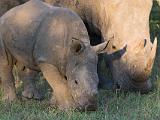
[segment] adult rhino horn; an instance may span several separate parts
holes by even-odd
[[[150,54],[149,53],[149,58],[148,58],[146,66],[146,70],[151,70],[152,66],[153,65],[156,54],[157,46],[157,37],[155,37],[154,43],[153,43]]]
[[[106,41],[102,43],[95,46],[92,46],[92,49],[98,54],[106,52],[105,50],[107,47],[109,43],[109,41]]]

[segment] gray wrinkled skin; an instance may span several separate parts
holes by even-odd
[[[107,43],[103,43],[94,47],[90,46],[90,42],[86,28],[81,19],[73,12],[67,9],[63,8],[53,7],[43,3],[37,0],[31,0],[23,5],[13,8],[0,18],[0,74],[2,82],[2,89],[4,93],[3,99],[11,101],[16,99],[16,95],[15,91],[14,80],[12,73],[13,64],[20,63],[28,69],[38,71],[42,71],[43,74],[52,88],[53,89],[57,105],[61,109],[77,108],[82,109],[95,110],[97,102],[96,99],[98,81],[97,70],[97,54],[102,52],[106,47]],[[26,73],[30,76],[34,75],[26,70],[24,73]]]
[[[91,37],[95,35],[101,36],[101,39],[106,41],[110,40],[111,41],[108,48],[106,50],[108,55],[103,56],[109,66],[111,71],[115,86],[119,86],[121,89],[135,91],[147,92],[151,89],[151,85],[148,79],[151,73],[153,64],[154,62],[157,44],[156,39],[153,44],[150,39],[149,28],[149,16],[151,9],[153,1],[151,0],[144,0],[146,1],[138,0],[86,0],[43,0],[51,5],[58,6],[67,7],[73,10],[78,13],[78,15],[82,18],[85,23],[87,27]],[[93,39],[90,43],[95,44],[97,39]],[[102,85],[107,83],[100,82]],[[99,74],[101,72],[98,70]]]
[[[17,68],[16,69],[17,70],[19,75],[18,80],[17,77],[16,78],[17,81],[22,80],[23,80],[24,88],[22,93],[23,97],[31,99],[31,98],[38,99],[39,99],[39,100],[43,98],[43,94],[42,96],[36,87],[35,82],[35,80],[34,80],[37,74],[37,72],[33,70],[26,68],[20,63],[17,62],[16,65]],[[0,0],[0,16],[1,16],[5,13],[12,8],[24,3],[28,1],[29,0]],[[12,70],[16,73],[15,68]],[[1,82],[0,80],[0,84],[1,86]]]

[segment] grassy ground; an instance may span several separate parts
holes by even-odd
[[[97,111],[93,112],[82,112],[84,113],[73,111],[67,112],[63,112],[58,110],[54,108],[49,107],[48,103],[48,99],[45,100],[40,102],[40,101],[29,100],[27,101],[16,101],[15,103],[9,104],[4,103],[0,101],[0,120],[54,120],[52,119],[59,120],[87,120],[85,119],[92,120],[145,120],[160,120],[160,61],[159,63],[160,57],[160,44],[159,44],[157,52],[156,60],[154,66],[151,78],[154,82],[154,86],[155,86],[153,91],[146,95],[141,95],[138,93],[124,93],[117,91],[118,92],[108,91],[100,91],[99,98],[99,107]],[[151,19],[151,26],[153,35],[155,35],[160,34],[160,29],[159,24],[158,18],[160,21],[160,17],[156,17],[160,12],[159,10],[159,13],[156,12],[158,8],[154,8],[152,14]],[[48,98],[48,94],[47,93],[46,98]]]

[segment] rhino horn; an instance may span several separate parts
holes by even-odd
[[[146,70],[151,70],[152,66],[153,65],[156,53],[157,45],[157,37],[155,37],[155,39],[151,49],[151,51],[148,58],[146,66]]]
[[[92,49],[98,54],[106,52],[105,50],[107,47],[109,43],[109,41],[106,41],[102,43],[95,46],[92,46]]]

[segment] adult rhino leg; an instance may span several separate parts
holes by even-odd
[[[28,68],[26,68],[23,66],[18,65],[18,71],[19,79],[23,81],[24,87],[22,94],[23,97],[30,99],[32,98],[37,99],[39,100],[43,98],[39,91],[38,90],[35,83],[36,80],[35,79],[38,74],[37,71],[32,70]]]
[[[43,63],[39,65],[42,72],[44,76],[50,85],[53,90],[55,98],[55,100],[53,97],[50,99],[55,101],[50,101],[54,104],[56,103],[57,106],[62,110],[66,110],[70,108],[74,107],[74,101],[71,94],[67,84],[67,82],[64,77],[65,76],[62,76],[56,67],[50,64]]]
[[[12,101],[16,99],[16,92],[15,88],[14,79],[12,72],[12,66],[8,65],[0,65],[0,72],[1,82],[1,86],[3,94],[3,98],[1,98],[5,101]]]

